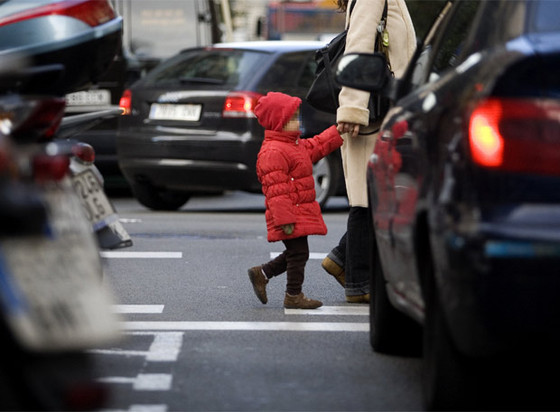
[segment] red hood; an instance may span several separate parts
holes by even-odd
[[[270,92],[265,96],[261,97],[258,101],[256,106],[254,112],[260,124],[267,130],[281,131],[284,126],[297,110],[301,104],[301,99],[297,97],[293,97],[279,92]]]

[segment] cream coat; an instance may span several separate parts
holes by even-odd
[[[373,150],[377,133],[368,134],[365,132],[354,139],[347,134],[343,135],[344,143],[341,150],[348,197],[351,206],[368,207],[366,179],[366,169],[368,160]],[[350,0],[347,9],[346,26],[349,27],[345,53],[372,53],[374,48],[377,25],[382,16],[384,7],[384,0]],[[396,77],[401,77],[416,47],[416,37],[413,24],[404,0],[388,0],[387,26],[389,37],[389,56],[392,68]],[[339,97],[340,106],[337,112],[337,122],[346,122],[368,126],[369,117],[368,102],[370,93],[346,87],[342,87]],[[357,1],[350,16],[349,12],[353,1]]]

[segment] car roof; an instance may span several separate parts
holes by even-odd
[[[228,48],[252,50],[258,51],[279,52],[318,49],[326,45],[326,42],[316,41],[293,41],[280,40],[276,41],[251,41],[241,42],[219,43],[213,45],[212,47],[219,48]]]

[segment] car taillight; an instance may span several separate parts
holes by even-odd
[[[513,172],[555,175],[560,175],[560,101],[550,99],[490,98],[479,103],[472,112],[469,123],[469,144],[473,161],[480,166]]]
[[[226,98],[223,109],[222,117],[233,118],[247,118],[255,116],[253,111],[258,100],[263,95],[253,92],[231,92]]]
[[[108,0],[66,0],[39,7],[35,7],[28,10],[10,15],[0,19],[0,26],[11,24],[31,19],[52,15],[62,15],[72,17],[80,20],[92,27],[103,24],[116,17],[114,10]]]
[[[15,125],[11,133],[16,140],[22,139],[45,140],[51,139],[58,129],[64,115],[66,103],[64,98],[48,98],[46,99],[30,101],[26,109],[21,111],[17,116],[22,118],[21,123],[17,117],[14,121]]]
[[[123,93],[121,97],[119,102],[119,106],[122,110],[122,115],[127,115],[131,114],[131,103],[132,95],[130,90],[126,89]]]
[[[72,146],[72,154],[82,162],[86,164],[90,164],[94,162],[95,158],[95,152],[94,148],[90,145],[82,142],[78,142]]]
[[[66,155],[58,155],[38,154],[33,159],[33,176],[37,182],[60,181],[67,175],[69,168],[69,157]]]

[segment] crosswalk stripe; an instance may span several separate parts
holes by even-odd
[[[116,313],[125,314],[143,314],[158,313],[162,313],[165,305],[114,305],[112,310]]]
[[[324,259],[327,255],[327,253],[313,252],[312,251],[309,255],[309,259],[312,260],[320,260]],[[273,259],[280,255],[283,252],[270,252],[270,258]]]
[[[285,315],[333,315],[337,316],[341,315],[362,316],[369,316],[369,305],[364,305],[362,306],[323,306],[316,309],[309,310],[297,309],[284,309]]]
[[[143,252],[121,251],[101,251],[100,253],[101,257],[106,258],[182,258],[183,256],[182,252]]]
[[[369,322],[357,323],[325,322],[245,322],[235,321],[215,322],[193,321],[131,321],[122,323],[124,330],[154,330],[187,331],[199,330],[212,331],[305,331],[328,332],[369,332]]]

